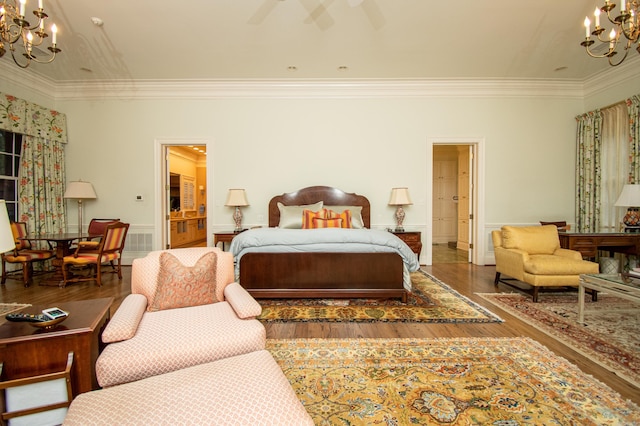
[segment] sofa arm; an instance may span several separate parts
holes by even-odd
[[[516,249],[507,249],[500,247],[495,247],[496,271],[502,273],[503,273],[513,278],[520,280],[524,279],[524,265],[529,259],[529,254],[524,251]]]
[[[561,248],[559,248],[554,252],[554,256],[555,255],[568,258],[575,260],[583,260],[583,258],[580,252],[579,251]]]
[[[260,315],[262,311],[262,307],[260,305],[239,283],[233,282],[225,287],[224,291],[225,299],[232,307],[240,319],[254,318]]]
[[[102,334],[102,339],[103,343],[110,343],[127,340],[134,336],[137,330],[140,321],[147,307],[147,301],[146,297],[140,294],[129,294],[123,301],[107,325]]]

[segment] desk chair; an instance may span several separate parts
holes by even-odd
[[[18,263],[22,265],[23,282],[25,287],[29,287],[33,274],[33,262],[42,262],[55,257],[55,252],[49,243],[50,250],[39,250],[33,249],[30,240],[20,239],[28,235],[27,224],[24,222],[12,222],[11,225],[13,235],[15,242],[15,250],[2,254],[2,273],[1,284],[5,284],[8,275],[7,270],[7,263]]]
[[[121,222],[117,222],[106,226],[104,233],[96,247],[92,241],[80,241],[74,253],[63,258],[63,263],[62,268],[64,280],[63,287],[70,282],[89,281],[96,280],[98,286],[101,286],[101,267],[103,263],[117,261],[116,270],[119,279],[122,280],[122,272],[121,268],[122,254],[124,247],[129,225]],[[70,266],[76,266],[80,267],[89,266],[96,269],[95,276],[92,272],[87,276],[76,276],[72,277],[69,270]]]

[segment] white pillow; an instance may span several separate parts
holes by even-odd
[[[308,205],[287,206],[277,201],[277,206],[280,212],[280,220],[278,226],[279,228],[292,229],[302,229],[302,220],[303,210],[307,209],[315,212],[323,208],[323,202],[321,201],[314,204]]]
[[[326,205],[325,208],[333,211],[337,213],[341,213],[346,210],[350,210],[352,218],[352,228],[357,229],[361,229],[365,228],[364,223],[361,212],[362,212],[362,206],[338,206]]]

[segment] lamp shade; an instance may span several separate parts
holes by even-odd
[[[67,184],[66,190],[64,196],[65,199],[96,199],[97,196],[91,183],[82,181],[72,181]]]
[[[11,250],[15,249],[16,245],[10,223],[9,219],[5,200],[0,200],[0,253],[5,253]]]
[[[640,207],[640,184],[625,184],[623,189],[618,199],[615,204],[615,206],[622,207]]]
[[[404,187],[398,188],[393,188],[391,192],[391,196],[390,198],[389,205],[411,205],[413,204],[409,195],[408,188]]]
[[[229,189],[227,200],[225,204],[227,206],[239,207],[244,206],[248,206],[249,204],[247,200],[245,190],[243,189]]]

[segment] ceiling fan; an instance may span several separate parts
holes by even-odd
[[[308,24],[315,23],[321,30],[325,30],[334,25],[334,20],[328,12],[328,9],[335,0],[298,0],[307,11],[309,15],[304,22]],[[385,23],[384,17],[374,0],[346,0],[348,5],[353,8],[360,6],[367,16],[375,29],[380,29]],[[248,23],[255,25],[261,24],[273,10],[277,7],[278,3],[286,0],[264,0],[254,15],[249,19]]]

